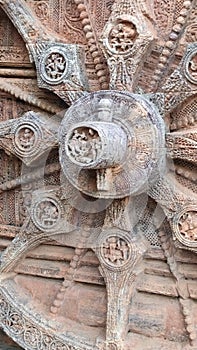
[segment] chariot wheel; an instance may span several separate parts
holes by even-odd
[[[0,43],[0,216],[0,326],[7,335],[22,348],[28,350],[108,350],[197,349],[196,315],[197,280],[197,118],[196,114],[197,74],[197,4],[191,0],[96,0],[16,1],[0,0]]]

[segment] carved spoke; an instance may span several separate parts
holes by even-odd
[[[197,46],[196,41],[197,9],[195,0],[59,0],[55,1],[11,0],[0,0],[1,35],[0,56],[0,303],[0,327],[23,348],[30,350],[64,350],[197,349],[197,340],[195,307],[197,296],[196,278],[197,248],[197,115]]]
[[[150,18],[147,18],[147,14],[148,10],[146,8],[146,14],[137,1],[127,1],[126,6],[122,0],[121,2],[115,1],[111,15],[104,29],[102,36],[103,51],[106,57],[110,73],[110,88],[122,90],[135,91],[138,82],[140,69],[142,67],[151,46],[155,38],[154,30]]]
[[[82,48],[78,45],[66,44],[62,42],[62,38],[56,33],[46,29],[32,11],[30,11],[25,1],[21,0],[13,1],[2,0],[0,3],[2,8],[6,11],[11,20],[23,37],[27,45],[31,61],[35,61],[38,79],[38,83],[39,87],[51,90],[69,104],[85,94],[88,89],[88,82],[86,77],[84,60],[82,58],[84,53]]]
[[[124,350],[124,343],[128,329],[128,323],[129,307],[135,288],[136,277],[139,272],[139,267],[140,262],[146,249],[141,239],[133,233],[132,217],[128,215],[129,202],[129,198],[125,198],[121,200],[115,200],[107,210],[104,226],[96,244],[95,251],[99,259],[101,265],[100,268],[101,273],[105,279],[107,291],[107,311],[106,350],[108,350],[114,347],[118,350]],[[137,273],[136,267],[138,268],[138,272]]]

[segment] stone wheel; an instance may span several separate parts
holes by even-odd
[[[44,1],[0,0],[2,23],[0,30],[2,34],[0,64],[1,119],[0,124],[0,210],[0,325],[9,336],[24,349],[104,350],[186,349],[197,347],[196,318],[195,314],[197,290],[196,280],[197,224],[196,152],[197,146],[196,110],[197,62],[196,27],[196,5],[194,1],[142,1],[60,0],[52,2]]]

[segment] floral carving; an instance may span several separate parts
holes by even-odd
[[[0,317],[1,323],[6,324],[8,317],[8,316],[10,312],[10,307],[9,305],[4,298],[0,296]]]
[[[189,82],[191,85],[191,83],[196,85],[197,83],[197,47],[196,43],[193,43],[189,45],[188,48],[186,55],[184,59],[184,70],[185,76]]]
[[[48,20],[49,18],[50,11],[49,6],[46,2],[42,1],[40,1],[40,2],[34,5],[34,9],[36,14],[38,17],[39,18],[44,21]]]
[[[38,349],[40,346],[40,342],[41,334],[40,330],[36,328],[30,324],[26,324],[26,326],[24,332],[24,340],[26,344],[32,347],[32,349]]]
[[[197,23],[194,23],[187,27],[186,32],[186,38],[187,42],[188,42],[191,43],[189,42],[193,43],[197,41]]]
[[[10,328],[11,332],[18,335],[22,334],[24,325],[24,319],[20,317],[20,315],[16,312],[11,312],[9,318],[7,318],[6,325]]]

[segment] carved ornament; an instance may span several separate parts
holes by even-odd
[[[125,0],[99,0],[17,1],[0,0],[1,10],[4,14],[0,29],[3,33],[0,62],[0,276],[0,325],[7,334],[24,349],[98,350],[163,349],[184,350],[197,347],[196,317],[197,207],[197,177],[196,84],[197,48],[195,40],[196,10],[195,1]],[[20,34],[23,46],[19,47],[13,40]],[[30,60],[20,58],[28,55]],[[9,60],[4,58],[9,51]]]

